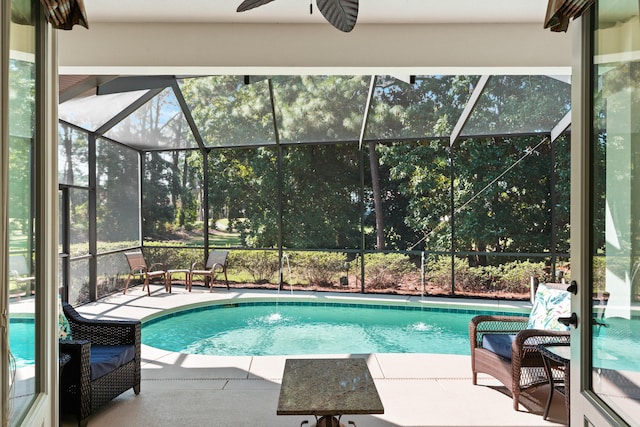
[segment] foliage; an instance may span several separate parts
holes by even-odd
[[[278,271],[280,266],[277,251],[257,250],[249,251],[234,251],[230,252],[228,261],[234,268],[247,270],[251,275],[255,283],[266,283],[272,280]]]
[[[359,201],[353,195],[359,192],[359,178],[354,166],[357,162],[357,151],[355,145],[311,145],[302,147],[287,147],[283,161],[287,172],[283,189],[284,204],[283,209],[284,222],[283,227],[284,245],[291,248],[330,249],[358,248],[360,233]]]
[[[292,258],[292,263],[297,270],[301,271],[306,280],[312,285],[323,286],[331,286],[335,280],[336,275],[345,272],[345,265],[346,257],[344,253],[328,252],[295,252]]]
[[[450,243],[448,223],[442,221],[450,213],[450,185],[448,153],[448,142],[432,141],[431,142],[403,143],[378,146],[381,161],[382,191],[384,195],[385,216],[389,249],[402,249],[425,248],[431,250],[446,250]]]
[[[284,145],[280,161],[278,150],[268,147],[212,150],[208,155],[209,175],[209,201],[212,219],[226,217],[240,233],[243,247],[273,247],[279,244],[279,216],[282,215],[282,244],[289,248],[334,249],[360,247],[360,221],[364,214],[367,248],[373,245],[377,226],[385,227],[383,236],[389,249],[411,249],[448,250],[451,244],[450,230],[451,194],[450,159],[455,161],[454,201],[456,228],[455,245],[458,250],[486,252],[537,252],[549,250],[550,214],[549,143],[540,145],[540,138],[523,137],[499,138],[459,139],[450,154],[448,139],[376,144],[375,153],[379,163],[368,163],[376,168],[380,186],[377,207],[369,174],[365,173],[365,188],[361,195],[358,152],[354,145]],[[441,76],[420,78],[409,92],[399,81],[379,79],[366,137],[392,138],[402,136],[444,137],[449,135],[477,80],[475,76]],[[273,85],[279,108],[281,140],[319,142],[356,134],[361,123],[352,98],[359,99],[366,91],[366,83],[360,78],[306,76],[297,78],[273,78]],[[229,76],[185,80],[181,86],[207,145],[226,144],[230,141],[244,141],[244,146],[273,138],[266,87],[262,82],[243,87]],[[470,127],[487,122],[497,132],[502,128],[528,126],[561,115],[567,107],[567,91],[548,79],[509,77],[492,79],[497,111],[482,103]],[[568,250],[568,184],[560,178],[557,216],[561,234],[556,237],[561,250]],[[558,174],[568,174],[567,149],[558,151]],[[523,109],[521,93],[541,93],[548,98],[534,100]],[[489,265],[483,255],[469,259],[472,265]],[[381,209],[383,222],[376,223],[373,213]],[[156,233],[173,229],[157,224]],[[162,211],[162,202],[156,202],[156,214]],[[531,116],[528,122],[522,116],[522,110]],[[278,193],[279,182],[283,185],[281,199]],[[555,98],[549,111],[548,97]],[[169,224],[172,218],[157,220]]]
[[[257,248],[264,248],[276,246],[278,241],[278,208],[277,195],[278,177],[276,167],[276,151],[272,148],[265,147],[261,148],[238,150],[217,150],[209,155],[211,170],[209,180],[214,182],[210,192],[213,202],[219,204],[217,217],[227,216],[231,227],[240,233],[241,244],[246,247]]]
[[[544,262],[535,263],[527,261],[519,261],[507,262],[498,266],[483,266],[471,267],[465,259],[456,257],[454,263],[456,289],[481,293],[489,291],[501,291],[519,293],[528,292],[530,285],[530,278],[535,277],[542,281],[547,281]],[[451,287],[451,258],[447,256],[441,256],[428,261],[425,267],[427,280],[441,287]]]
[[[416,267],[407,255],[397,253],[393,254],[374,253],[372,254],[365,254],[365,276],[367,285],[375,289],[392,287],[401,281],[405,275],[415,271]]]
[[[97,193],[97,198],[100,202],[96,205],[97,213],[97,233],[101,241],[112,242],[135,239],[139,234],[138,208],[140,199],[138,181],[138,175],[132,172],[138,170],[138,155],[132,150],[100,139],[96,145],[97,157],[96,161],[97,165],[96,171],[98,184]],[[153,197],[154,188],[150,187],[149,197]],[[150,206],[145,206],[154,212],[156,211]]]
[[[512,292],[527,292],[530,288],[530,278],[535,277],[541,282],[549,282],[551,279],[546,272],[545,266],[544,262],[516,261],[504,264],[501,268],[501,273],[496,283],[496,289]]]
[[[447,256],[443,256],[428,260],[425,264],[425,271],[426,279],[439,287],[448,288],[451,286],[451,276],[452,272],[451,265],[451,258]],[[484,279],[480,269],[470,267],[468,262],[461,258],[456,257],[454,260],[455,276],[455,284],[463,288],[478,287],[478,284],[484,284]]]
[[[30,218],[32,217],[32,211],[31,200],[33,175],[31,171],[32,154],[32,143],[30,139],[12,137],[9,140],[9,174],[8,184],[9,188],[8,197],[9,201],[8,206],[10,221],[9,225],[11,235],[19,234],[25,236],[29,235]]]
[[[555,143],[556,163],[551,165],[551,146],[540,137],[527,136],[546,128],[548,121],[562,116],[568,107],[568,86],[546,77],[515,76],[493,77],[463,131],[453,144],[448,138],[478,81],[478,76],[422,76],[411,87],[389,76],[378,76],[368,117],[365,139],[372,144],[357,145],[370,82],[364,76],[284,76],[245,84],[236,76],[214,76],[180,80],[180,87],[207,150],[153,151],[143,152],[142,225],[136,221],[138,206],[138,153],[101,139],[97,145],[98,237],[101,243],[135,241],[141,225],[145,242],[186,238],[184,230],[204,230],[205,212],[212,231],[217,220],[224,219],[239,236],[241,247],[258,249],[282,247],[305,250],[358,249],[364,243],[367,250],[383,245],[389,250],[418,250],[476,252],[464,260],[471,267],[487,267],[481,277],[487,285],[496,286],[490,253],[514,253],[499,260],[516,260],[521,253],[568,251],[569,231],[569,143],[563,137]],[[157,140],[162,147],[197,148],[179,115],[168,123],[163,115],[177,107],[170,89],[134,114],[134,119],[114,128],[114,133],[142,140]],[[87,137],[69,129],[61,131],[62,175],[73,184],[82,184],[86,174],[79,165],[87,163]],[[72,192],[72,241],[86,242],[88,233],[88,193]],[[279,134],[275,135],[270,93],[272,89],[277,105],[276,118]],[[522,130],[522,135],[490,136],[506,129]],[[555,208],[556,235],[552,241],[551,207]],[[550,174],[553,166],[558,176],[554,188]],[[460,268],[462,278],[476,274]],[[215,241],[214,246],[236,245],[237,239],[232,244]],[[328,281],[324,273],[312,280]],[[264,281],[266,272],[256,274]]]
[[[145,163],[144,176],[144,189],[142,201],[143,211],[142,219],[144,235],[152,237],[165,234],[174,228],[170,225],[174,223],[176,213],[171,203],[171,198],[172,194],[170,184],[171,179],[170,166],[171,164],[164,153],[151,152],[147,154],[148,159]]]
[[[606,290],[606,276],[607,258],[603,256],[595,256],[592,261],[593,263],[593,275],[592,279],[593,283],[593,292],[602,292]]]
[[[202,263],[204,259],[204,253],[202,249],[188,248],[169,248],[155,247],[151,244],[145,245],[144,250],[145,257],[148,263],[162,263],[166,269],[189,269],[193,263],[198,262]]]

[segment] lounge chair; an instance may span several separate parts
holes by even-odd
[[[224,273],[226,286],[229,290],[228,276],[227,278],[228,251],[220,251],[214,250],[209,253],[206,263],[203,265],[199,261],[192,264],[188,280],[188,290],[191,291],[193,278],[194,275],[203,276],[206,285],[208,284],[210,288],[210,292],[212,292],[214,279],[217,273],[220,272]]]
[[[470,323],[469,328],[471,352],[472,383],[476,386],[478,373],[489,374],[506,386],[512,394],[514,410],[518,409],[520,394],[527,389],[548,383],[541,355],[536,346],[540,344],[570,343],[568,327],[556,321],[560,317],[570,316],[570,294],[566,289],[568,284],[540,284],[535,294],[535,300],[531,313],[528,317],[480,315],[473,318]]]
[[[76,414],[79,425],[85,426],[90,415],[99,408],[127,390],[132,388],[136,395],[140,393],[141,375],[141,321],[120,321],[94,320],[83,318],[70,304],[62,303],[63,315],[61,329],[66,331],[59,342],[60,354],[69,355],[70,359],[65,365],[61,373],[60,386],[60,402],[62,412]]]
[[[131,277],[135,275],[139,275],[144,279],[143,290],[146,288],[150,297],[150,288],[149,284],[151,279],[158,277],[162,277],[165,285],[165,290],[170,292],[171,289],[168,280],[167,272],[162,263],[155,263],[148,266],[143,254],[141,251],[139,251],[126,253],[124,254],[127,260],[130,270],[124,289],[123,294],[126,294]],[[157,267],[161,268],[153,270]]]

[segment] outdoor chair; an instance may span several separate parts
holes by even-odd
[[[529,316],[485,315],[475,316],[470,322],[469,328],[471,352],[472,383],[476,386],[478,373],[489,374],[507,387],[513,398],[513,408],[517,410],[521,393],[527,389],[548,383],[542,357],[537,348],[538,344],[568,344],[570,340],[568,327],[558,322],[558,318],[570,316],[570,293],[566,291],[568,284],[539,284],[535,294],[535,301]]]
[[[126,294],[131,277],[138,274],[144,280],[143,289],[147,288],[148,295],[150,296],[150,288],[149,284],[151,279],[159,277],[162,277],[165,286],[165,290],[170,292],[171,288],[168,282],[167,272],[162,263],[155,263],[149,266],[148,266],[143,254],[140,250],[136,252],[130,252],[124,254],[127,260],[130,269],[124,289],[123,294]],[[159,269],[155,269],[156,267],[160,267]]]
[[[59,316],[60,338],[59,344],[60,354],[69,355],[69,359],[61,373],[60,384],[60,398],[61,412],[76,415],[79,426],[86,426],[89,416],[96,410],[132,387],[136,395],[140,393],[141,375],[141,321],[131,321],[93,320],[82,317],[70,304],[62,303],[62,315]]]
[[[228,276],[227,278],[228,251],[218,251],[214,250],[209,253],[206,263],[203,266],[201,262],[196,262],[192,264],[188,280],[188,290],[191,291],[193,279],[194,275],[203,276],[205,282],[205,286],[208,285],[211,293],[213,289],[213,284],[216,274],[220,272],[224,273],[226,286],[229,290]]]
[[[31,273],[25,256],[21,255],[10,255],[9,264],[9,275],[10,279],[14,280],[16,284],[19,288],[24,288],[25,293],[27,296],[34,293],[35,277]],[[28,284],[28,289],[24,287]]]

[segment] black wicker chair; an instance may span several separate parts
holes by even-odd
[[[141,321],[120,321],[92,320],[84,318],[69,304],[63,302],[63,311],[70,324],[73,340],[60,340],[60,352],[71,355],[71,359],[64,369],[60,381],[60,400],[62,412],[75,414],[78,419],[78,425],[86,426],[89,416],[99,408],[132,387],[136,395],[140,393],[141,373]],[[96,364],[102,360],[102,374],[98,372]]]

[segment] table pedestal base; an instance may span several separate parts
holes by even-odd
[[[347,427],[339,421],[341,420],[333,416],[321,416],[312,427]],[[301,423],[301,427],[308,423],[307,419]],[[352,420],[347,423],[355,427],[355,424]]]
[[[317,422],[315,427],[345,427],[339,420],[338,418],[331,416],[322,416]]]

